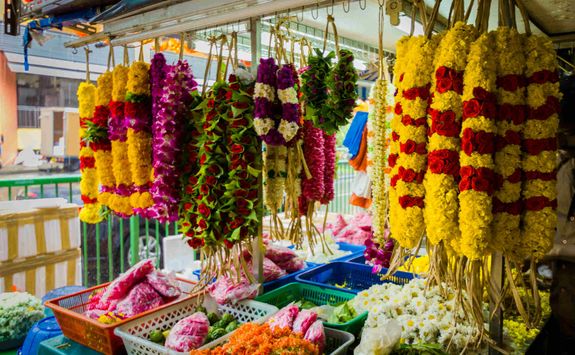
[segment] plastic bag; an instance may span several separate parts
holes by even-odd
[[[286,275],[286,272],[268,258],[264,258],[263,263],[263,271],[264,281],[272,281]],[[253,274],[256,274],[257,268],[257,264],[252,264],[251,267]]]
[[[361,337],[361,341],[354,351],[354,355],[385,355],[390,354],[400,340],[402,328],[398,321],[390,319],[381,323],[375,328],[364,327]]]
[[[316,313],[318,318],[322,320],[327,322],[327,321],[332,315],[334,313],[335,307],[330,305],[324,305],[316,307],[310,309],[310,311],[312,311]]]
[[[91,319],[98,320],[99,317],[104,314],[108,313],[109,312],[105,310],[91,309],[93,310],[88,310],[83,313],[84,315],[85,316]]]
[[[103,294],[97,307],[98,309],[107,310],[112,310],[113,306],[114,300],[120,300],[124,298],[132,288],[135,285],[145,278],[147,274],[151,273],[155,268],[152,260],[148,259],[140,262],[135,265],[111,283]]]
[[[147,282],[163,297],[170,299],[175,299],[181,295],[181,291],[179,287],[178,288],[178,283],[173,273],[167,274],[167,275],[158,271],[154,271],[146,276]]]
[[[165,345],[168,348],[180,352],[186,352],[201,347],[204,343],[207,337],[210,325],[207,316],[201,312],[197,312],[189,316],[180,320],[171,330],[166,340]]]
[[[251,284],[247,278],[242,277],[239,284],[227,276],[221,276],[213,283],[208,286],[207,290],[211,296],[215,299],[218,304],[236,303],[239,301],[246,299],[252,299],[256,297],[258,293],[259,284]]]
[[[155,308],[163,304],[164,302],[162,298],[147,281],[145,281],[132,288],[127,297],[118,303],[116,308],[116,312],[128,318],[141,313]]]
[[[325,344],[326,340],[323,323],[319,320],[316,320],[308,329],[303,338],[319,346],[320,353],[323,353],[323,349],[325,348]]]
[[[298,307],[294,305],[288,305],[280,310],[273,316],[269,319],[267,323],[269,324],[271,329],[288,327],[289,329],[293,329],[293,324],[295,319],[299,313]]]
[[[304,259],[296,257],[290,260],[283,262],[281,262],[277,263],[278,267],[279,267],[284,270],[288,273],[291,273],[304,269],[306,266]]]
[[[289,261],[297,256],[293,250],[286,247],[278,246],[270,243],[266,247],[265,257],[268,258],[275,263],[280,263]]]
[[[310,310],[301,310],[293,322],[293,333],[299,333],[304,335],[312,324],[317,320],[318,315],[314,312]]]

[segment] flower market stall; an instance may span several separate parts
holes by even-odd
[[[195,249],[202,267],[186,277],[159,268],[149,259],[140,261],[111,282],[47,301],[63,334],[58,338],[101,353],[156,354],[468,354],[525,352],[550,312],[547,292],[538,289],[537,266],[551,248],[557,224],[557,138],[560,100],[558,58],[552,42],[531,29],[528,11],[522,1],[423,1],[401,2],[390,0],[369,4],[377,13],[371,29],[377,33],[378,49],[371,54],[378,74],[361,114],[355,114],[359,96],[356,50],[345,42],[341,33],[349,31],[334,13],[334,5],[342,5],[344,18],[356,3],[301,1],[258,2],[242,9],[221,4],[221,13],[192,22],[175,13],[185,2],[162,9],[151,6],[128,17],[103,21],[103,32],[68,43],[77,48],[100,40],[109,47],[108,69],[93,82],[90,72],[90,51],[86,47],[86,79],[78,87],[82,208],[78,218],[92,225],[108,218],[139,218],[177,224],[181,239],[179,247]],[[340,135],[352,127],[346,141],[361,153],[366,208],[350,217],[329,213],[336,194]],[[325,7],[326,15],[321,37],[297,31],[298,10],[317,19]],[[389,53],[385,47],[387,22],[397,26],[400,20],[411,24]],[[201,36],[205,39],[202,70],[184,55]],[[0,315],[0,342],[14,333],[3,331],[15,320],[12,314]],[[59,345],[54,339],[37,344],[33,352],[52,354]],[[242,32],[250,37],[250,60],[240,58]],[[178,43],[176,57],[161,48],[165,36]],[[130,59],[126,45],[136,46],[137,57]],[[114,52],[122,52],[123,63],[114,63]],[[14,306],[0,296],[0,309]],[[367,2],[358,1],[359,12],[365,10]],[[150,21],[131,28],[135,21]],[[263,22],[269,24],[263,37]]]

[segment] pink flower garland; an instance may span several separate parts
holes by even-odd
[[[321,204],[327,204],[334,199],[334,181],[336,165],[336,134],[329,135],[323,132],[324,144],[325,165],[324,176],[324,194],[321,200]]]
[[[302,201],[300,201],[300,213],[306,212],[301,207],[312,201],[322,201],[325,191],[325,182],[324,178],[325,168],[324,135],[322,130],[314,127],[311,121],[305,120],[303,127],[304,144],[303,151],[306,162],[312,178],[308,179],[304,176],[302,180]]]

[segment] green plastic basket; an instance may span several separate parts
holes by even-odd
[[[291,283],[269,292],[257,297],[257,301],[273,305],[281,309],[290,303],[302,300],[310,301],[319,306],[324,305],[334,305],[354,298],[356,294],[349,292],[329,289],[318,286],[295,282],[297,283]],[[351,333],[356,336],[360,334],[369,313],[366,311],[346,323],[337,324],[325,322],[323,324],[327,327],[344,331]]]

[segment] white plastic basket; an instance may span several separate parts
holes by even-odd
[[[326,327],[324,329],[326,337],[326,341],[325,354],[334,355],[343,355],[347,354],[348,348],[352,345],[355,340],[355,336],[350,333],[343,331]],[[224,344],[227,340],[231,334],[209,343],[200,349],[210,349]]]
[[[188,354],[173,351],[161,345],[152,342],[147,338],[152,330],[159,330],[164,331],[170,329],[180,320],[194,313],[198,303],[198,295],[178,304],[161,310],[127,323],[115,329],[114,333],[122,339],[125,347],[129,355],[161,355]],[[216,312],[220,314],[227,313],[232,314],[239,323],[245,323],[250,322],[263,323],[275,313],[278,311],[277,307],[256,301],[250,300],[245,300],[233,305],[217,305],[213,299],[205,294],[203,305],[209,312]],[[220,341],[228,338],[230,334],[204,345],[199,349],[209,349],[215,347]]]

